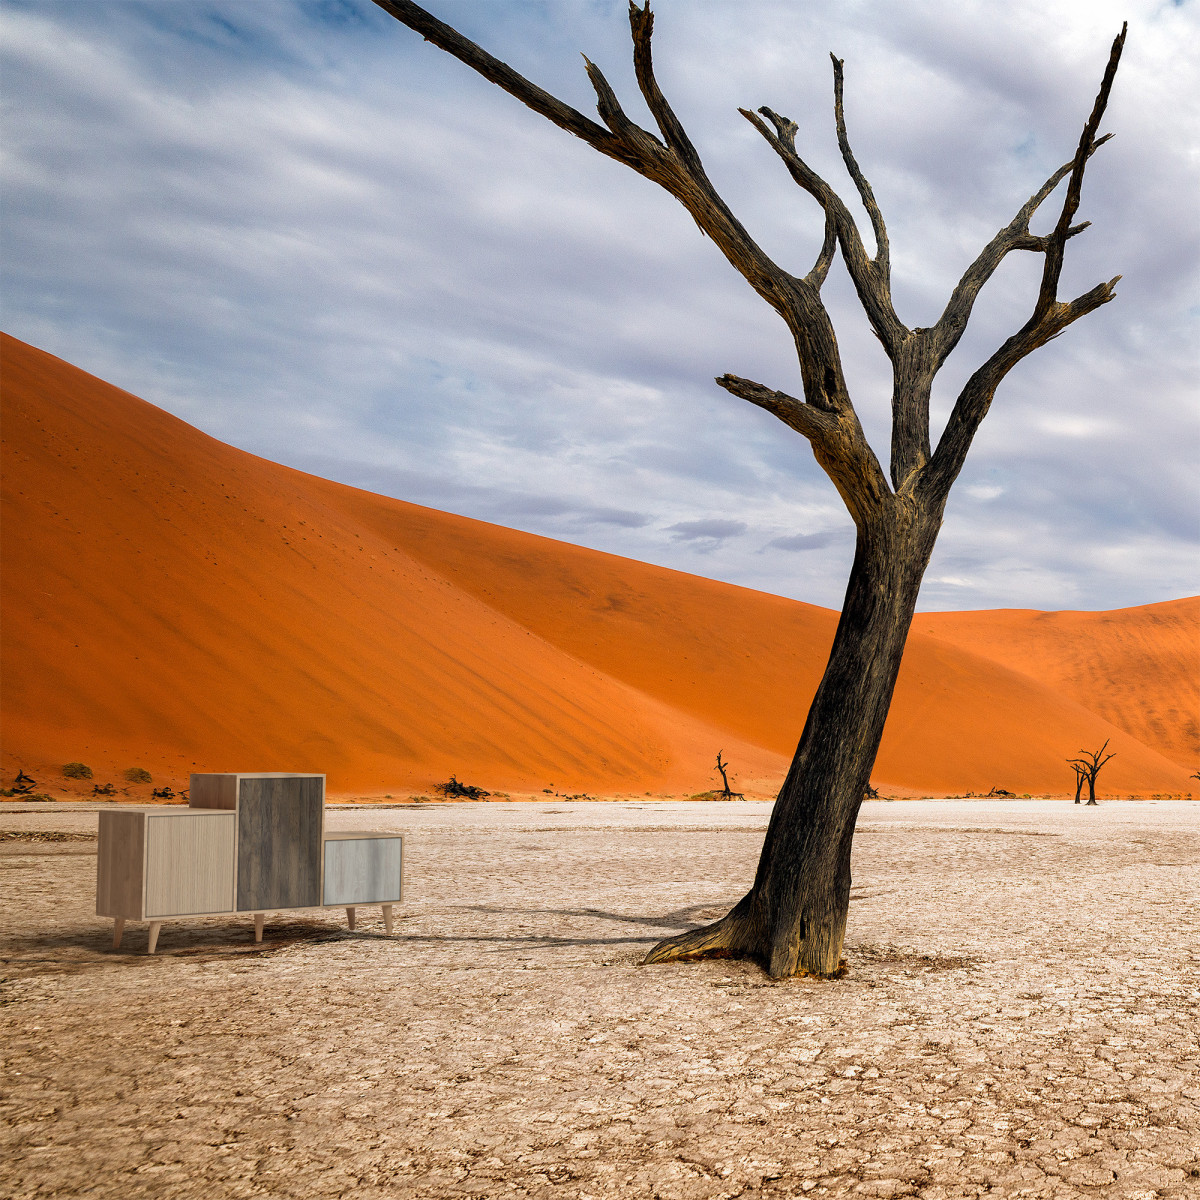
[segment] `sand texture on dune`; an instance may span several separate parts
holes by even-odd
[[[153,406],[7,336],[3,342],[3,771],[50,771],[73,759],[110,773],[135,764],[178,783],[191,770],[321,770],[333,792],[425,789],[452,772],[490,788],[613,791],[696,791],[711,786],[712,759],[721,747],[744,785],[768,789],[783,775],[833,636],[835,612],[387,499],[306,475],[225,446]],[[1064,757],[1109,739],[1117,754],[1102,778],[1107,788],[1129,792],[1185,792],[1197,752],[1195,659],[1200,601],[1107,613],[969,613],[922,616],[914,630],[874,779],[885,787],[931,791],[1064,792],[1071,778]]]
[[[917,615],[914,630],[992,660],[1014,670],[1031,675],[1098,714],[1129,735],[1194,771],[1200,763],[1200,598],[1194,597],[1114,612],[1050,612],[1006,610]]]

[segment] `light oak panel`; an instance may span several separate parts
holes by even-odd
[[[186,811],[169,815],[150,815],[147,820],[146,841],[147,869],[145,915],[151,917],[233,912],[234,903],[234,866],[236,818],[233,812],[196,813]]]

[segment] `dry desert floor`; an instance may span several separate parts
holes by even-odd
[[[369,909],[351,934],[339,909],[278,916],[255,947],[248,917],[165,924],[157,956],[145,956],[145,925],[128,926],[121,952],[111,950],[111,923],[94,917],[95,809],[0,809],[3,1092],[0,1194],[15,1197],[577,1197],[992,1196],[1169,1198],[1200,1195],[1200,806],[1181,802],[1106,803],[1095,809],[1048,801],[867,803],[858,827],[845,979],[770,982],[754,964],[720,961],[639,968],[638,959],[659,937],[721,913],[749,884],[769,810],[765,803],[511,803],[330,810],[330,828],[387,827],[405,831],[409,894],[393,938]]]

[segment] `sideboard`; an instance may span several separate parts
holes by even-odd
[[[191,775],[188,806],[127,807],[99,813],[96,915],[114,918],[114,948],[119,948],[126,921],[149,921],[148,953],[154,954],[163,921],[190,917],[247,914],[254,917],[255,941],[261,941],[267,912],[326,907],[345,908],[350,929],[355,927],[355,908],[379,903],[388,935],[393,930],[393,906],[403,900],[403,836],[390,831],[325,831],[325,775],[293,773],[208,773]]]

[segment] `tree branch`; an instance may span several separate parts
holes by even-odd
[[[626,117],[615,94],[599,69],[585,58],[586,67],[598,99],[598,110],[608,128],[597,124],[531,82],[410,0],[373,0],[378,6],[561,128],[577,136],[602,153],[657,183],[683,204],[703,232],[713,239],[729,261],[785,320],[794,333],[799,318],[795,302],[795,286],[804,284],[779,268],[753,240],[709,182],[695,150],[653,80],[649,44],[653,23],[648,8],[640,10],[631,4],[630,15],[640,84],[670,144],[666,145]]]
[[[1029,222],[1040,206],[1074,167],[1074,159],[1053,173],[1036,193],[1028,199],[1011,221],[995,235],[964,274],[952,294],[943,313],[929,335],[933,349],[935,365],[939,368],[958,343],[967,325],[975,302],[980,292],[1009,253],[1016,250],[1047,251],[1051,235],[1036,237],[1029,233]],[[1090,221],[1067,229],[1067,238],[1075,236],[1089,227]],[[1089,152],[1089,156],[1114,136],[1109,134],[1095,140]]]
[[[855,221],[845,204],[830,185],[808,166],[795,150],[794,138],[797,127],[795,123],[763,106],[758,111],[772,123],[773,129],[757,114],[745,109],[738,110],[755,127],[781,158],[795,182],[816,199],[835,226],[844,261],[867,317],[889,356],[894,357],[899,345],[910,334],[895,313],[885,275],[881,276],[867,254]]]
[[[647,165],[664,155],[665,149],[653,135],[636,124],[625,114],[615,93],[598,67],[584,55],[584,61],[586,70],[597,96],[597,111],[609,129],[626,149],[636,155],[639,164],[634,169],[652,178]]]
[[[629,17],[633,42],[635,72],[639,88],[667,146],[671,149],[690,174],[699,179],[708,180],[699,155],[660,89],[654,76],[651,45],[654,21],[654,15],[650,10],[649,0],[639,9],[633,0],[629,1]]]
[[[850,215],[828,186],[817,181],[822,195],[833,200],[822,203],[827,215],[826,235],[816,263],[806,278],[796,278],[776,265],[753,240],[711,184],[694,147],[655,81],[651,52],[653,21],[648,5],[630,4],[630,21],[638,83],[665,140],[665,144],[629,120],[602,72],[585,58],[588,73],[597,95],[599,113],[607,127],[599,126],[539,88],[409,0],[375,0],[380,7],[503,88],[519,100],[609,156],[628,165],[675,196],[736,269],[783,318],[794,338],[807,401],[823,411],[852,411],[832,324],[818,294],[828,270],[837,233],[844,228],[858,247],[857,256],[867,262]],[[832,211],[834,231],[828,228]],[[863,452],[871,454],[863,438]]]
[[[716,378],[715,382],[730,393],[771,413],[790,427],[812,441],[824,439],[836,426],[836,418],[831,414],[823,412],[811,405],[784,393],[770,389],[761,384],[730,374],[726,374]]]
[[[885,286],[890,286],[890,249],[884,220],[871,187],[859,167],[849,145],[844,116],[843,99],[843,75],[844,61],[831,54],[834,72],[835,104],[835,119],[838,142],[846,168],[852,179],[871,221],[876,241],[876,253],[874,264]]]
[[[1100,284],[1067,304],[1057,303],[1039,320],[1032,317],[1022,329],[1008,339],[970,378],[958,396],[937,448],[922,474],[920,489],[928,496],[944,499],[960,471],[978,426],[986,415],[999,383],[1019,361],[1063,332],[1070,324],[1115,298],[1115,286],[1122,276],[1116,276],[1112,280]]]
[[[1127,34],[1127,23],[1123,23],[1122,30],[1113,43],[1100,88],[1091,113],[1082,133],[1073,164],[1066,196],[1056,228],[1049,237],[1042,283],[1033,317],[1039,319],[1051,310],[1056,303],[1057,291],[1070,227],[1080,202],[1082,182],[1087,162],[1093,150],[1097,131],[1107,105]]]
[[[640,165],[630,160],[626,148],[612,133],[542,89],[410,0],[373,0],[379,7],[438,47],[450,54],[561,128],[579,137],[601,153],[640,170]]]
[[[727,374],[716,379],[716,383],[731,393],[771,413],[810,441],[815,457],[840,494],[851,516],[858,523],[890,498],[891,492],[881,466],[866,440],[856,414],[851,406],[835,411],[822,411],[813,405],[741,377]]]
[[[825,218],[825,228],[823,244],[813,267],[805,278],[805,282],[815,289],[819,291],[827,276],[837,245],[837,228],[833,217],[827,212]]]
[[[978,426],[987,413],[999,383],[1020,360],[1064,331],[1068,325],[1113,299],[1119,275],[1065,304],[1056,299],[1066,242],[1087,225],[1071,225],[1079,206],[1084,171],[1090,157],[1104,140],[1095,137],[1109,97],[1125,41],[1128,24],[1124,24],[1113,43],[1097,97],[1084,128],[1070,169],[1070,181],[1058,221],[1053,232],[1037,239],[1028,234],[1028,219],[1064,176],[1068,168],[1060,168],[1024,206],[1007,228],[997,235],[964,276],[938,324],[930,333],[938,365],[960,337],[976,294],[1004,256],[1011,249],[1038,249],[1046,254],[1042,281],[1032,314],[1024,326],[1012,336],[971,376],[959,395],[935,452],[922,472],[918,487],[932,501],[942,503],[960,471]]]

